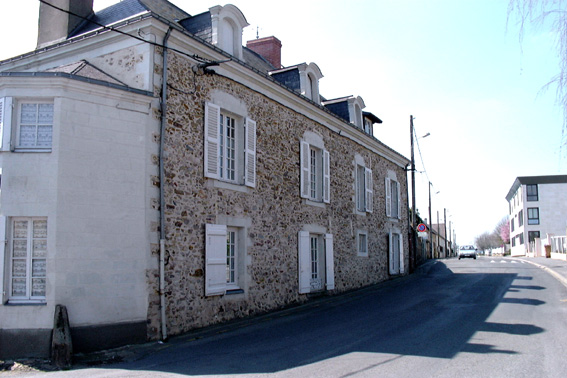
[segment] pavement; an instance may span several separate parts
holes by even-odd
[[[542,257],[514,257],[511,259],[516,259],[521,260],[536,266],[544,270],[555,278],[565,286],[567,287],[567,260],[554,259]]]

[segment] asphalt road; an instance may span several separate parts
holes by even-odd
[[[210,376],[237,375],[247,377],[512,377],[567,377],[567,360],[563,355],[567,349],[567,288],[542,269],[519,260],[485,257],[475,259],[437,261],[420,273],[349,294],[324,299],[315,303],[211,331],[198,337],[183,336],[153,349],[136,361],[72,371],[47,373],[49,377],[147,377]]]

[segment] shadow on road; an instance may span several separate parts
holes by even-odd
[[[469,342],[477,331],[504,333],[510,335],[531,335],[543,332],[542,328],[529,324],[513,324],[493,323],[485,321],[499,304],[539,306],[544,302],[529,297],[529,293],[544,289],[538,286],[513,285],[516,280],[528,280],[532,278],[511,273],[453,273],[443,262],[438,262],[427,271],[395,281],[354,292],[329,298],[312,305],[272,314],[240,327],[229,327],[226,332],[210,334],[200,339],[191,340],[186,336],[173,339],[165,348],[154,352],[135,362],[109,366],[114,368],[200,375],[258,373],[270,373],[299,367],[358,352],[403,356],[408,355],[450,359],[460,352],[516,354],[511,350],[498,350],[494,346]],[[511,287],[511,297],[504,297]]]

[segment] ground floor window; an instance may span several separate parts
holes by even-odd
[[[46,296],[47,222],[47,218],[31,218],[11,218],[10,223],[8,245],[8,300],[13,303],[20,302],[31,302],[36,301],[41,302],[45,301]]]
[[[529,243],[530,243],[534,242],[536,238],[540,238],[540,232],[538,231],[528,231],[528,239]]]
[[[222,295],[229,293],[242,292],[244,286],[242,281],[244,265],[244,245],[243,241],[244,237],[244,229],[237,227],[229,227],[225,225],[207,224],[205,234],[206,234],[205,255],[206,262],[205,267],[205,296]]]

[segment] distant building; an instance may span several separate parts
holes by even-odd
[[[529,244],[540,238],[544,239],[553,235],[564,235],[567,227],[567,175],[556,175],[552,176],[535,176],[517,177],[505,198],[509,204],[510,236],[511,256],[523,256],[528,252]]]

